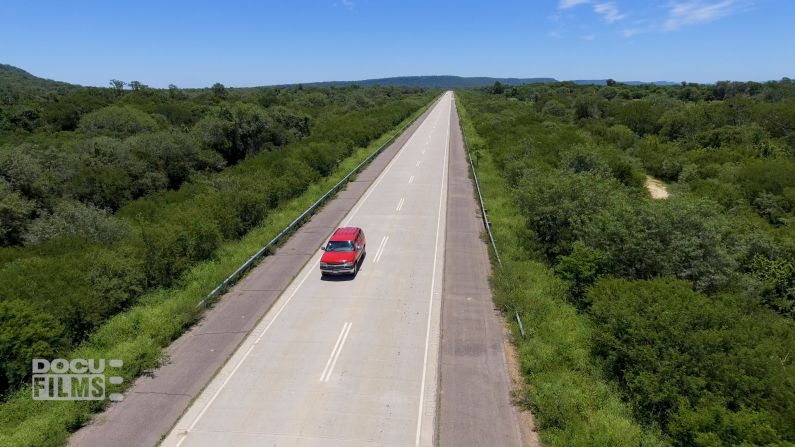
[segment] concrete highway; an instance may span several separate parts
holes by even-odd
[[[443,282],[449,152],[453,106],[451,91],[444,95],[397,154],[340,224],[363,227],[367,238],[367,255],[356,278],[321,279],[318,266],[321,250],[307,264],[172,429],[162,444],[166,446],[307,446],[432,445],[434,441],[439,359],[440,309]]]

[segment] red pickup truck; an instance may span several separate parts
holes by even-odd
[[[321,256],[320,265],[320,270],[322,275],[330,274],[347,274],[356,275],[361,261],[365,254],[366,248],[366,241],[364,233],[362,229],[357,227],[343,227],[337,229],[332,235],[326,245],[320,248],[326,252]]]

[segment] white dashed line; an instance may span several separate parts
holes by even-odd
[[[328,382],[344,345],[352,324],[351,322],[346,322],[343,327],[341,332],[336,342],[320,378],[320,382]]]
[[[389,236],[384,236],[381,242],[377,251],[373,263],[377,263],[382,255],[389,238]]]
[[[401,198],[396,208],[396,211],[400,211],[401,210],[403,205],[405,201],[405,198]]]

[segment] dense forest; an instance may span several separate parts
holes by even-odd
[[[517,341],[527,385],[524,398],[535,414],[546,445],[579,445],[776,446],[795,445],[795,137],[795,83],[785,78],[779,82],[755,83],[720,82],[714,85],[630,86],[610,81],[604,87],[561,83],[513,87],[500,85],[459,94],[464,126],[480,175],[504,266],[495,273],[495,297],[506,310],[518,310],[530,328],[527,339]],[[667,183],[670,197],[654,201],[644,185],[648,174]]]
[[[427,104],[435,93],[415,88],[384,87],[380,88],[263,88],[229,89],[218,83],[207,89],[154,89],[137,82],[111,81],[108,88],[83,87],[39,79],[13,67],[1,66],[0,71],[0,394],[6,394],[24,384],[30,373],[30,359],[66,356],[113,316],[130,308],[149,292],[180,285],[185,272],[202,261],[212,260],[220,248],[258,226],[272,211],[329,174],[357,148],[365,147]]]

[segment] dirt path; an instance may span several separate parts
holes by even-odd
[[[653,199],[667,199],[669,195],[666,185],[663,182],[648,175],[646,177],[645,186],[649,191]]]

